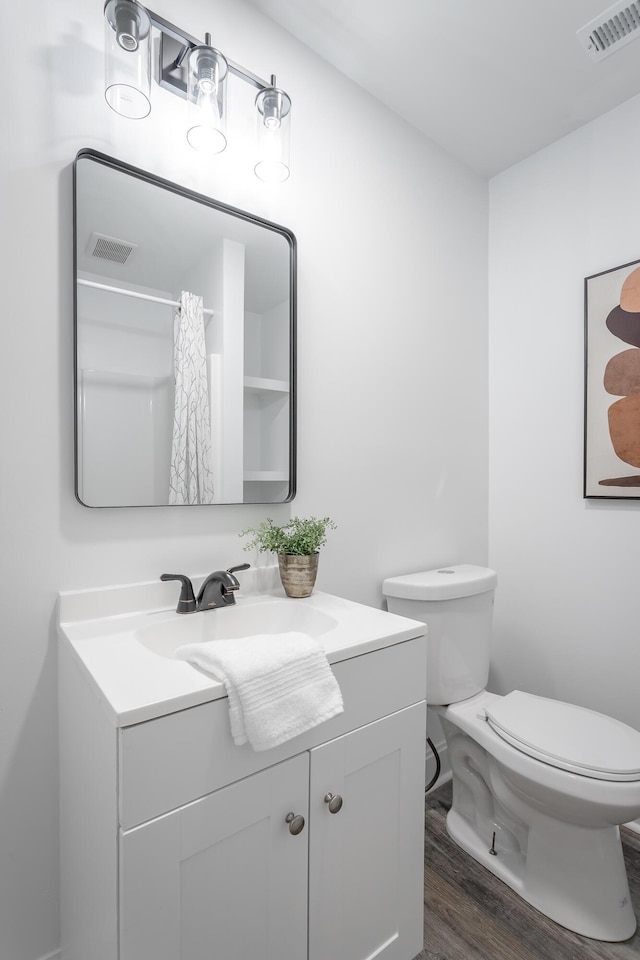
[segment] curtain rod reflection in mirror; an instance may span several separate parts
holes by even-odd
[[[134,0],[107,0],[104,10],[105,26],[105,97],[108,104],[119,115],[131,119],[144,119],[151,111],[151,51],[158,52],[154,76],[161,87],[187,100],[186,138],[194,149],[210,157],[221,152],[227,147],[227,112],[226,99],[227,79],[230,74],[258,89],[254,103],[256,136],[255,176],[267,183],[284,182],[290,175],[289,129],[292,99],[276,86],[275,74],[267,82],[211,47],[211,36],[208,32],[203,43]]]
[[[81,285],[98,289],[135,298],[175,307],[181,307],[181,301],[164,298],[135,291],[124,288],[120,288],[80,278],[76,282]],[[210,317],[216,315],[214,310],[204,308],[203,313]]]

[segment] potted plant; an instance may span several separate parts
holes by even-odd
[[[273,552],[277,554],[281,580],[287,596],[296,598],[307,597],[312,593],[317,573],[319,554],[319,550],[326,542],[328,529],[336,529],[336,525],[329,517],[321,518],[311,517],[305,518],[293,517],[283,525],[276,525],[270,517],[263,521],[256,527],[243,531],[239,536],[250,536],[251,540],[245,546],[245,550],[256,549],[260,552]]]

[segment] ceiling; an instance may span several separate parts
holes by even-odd
[[[608,0],[338,0],[248,0],[318,54],[483,177],[490,177],[640,93],[640,44],[634,40],[600,62],[593,62],[576,38],[576,31],[609,8]]]

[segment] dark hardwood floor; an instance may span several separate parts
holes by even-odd
[[[425,808],[425,891],[424,950],[416,960],[640,960],[640,930],[631,939],[621,943],[603,943],[574,934],[548,919],[526,903],[492,874],[453,843],[446,834],[445,817],[451,803],[451,784],[447,783],[427,796]],[[640,917],[640,836],[623,829],[623,843],[631,893],[637,916]]]

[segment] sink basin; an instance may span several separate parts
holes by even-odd
[[[169,620],[164,619],[148,623],[135,631],[135,639],[146,648],[158,656],[172,659],[177,649],[186,643],[235,638],[259,634],[276,634],[297,631],[319,638],[337,627],[338,621],[328,614],[305,604],[302,600],[273,597],[265,597],[255,601],[239,602],[233,606],[187,615],[175,615]]]
[[[226,697],[225,685],[206,673],[175,659],[175,652],[181,644],[251,635],[298,631],[319,638],[330,665],[422,636],[426,630],[424,624],[372,607],[315,590],[310,598],[290,599],[282,595],[277,565],[273,565],[272,577],[261,570],[259,578],[245,581],[233,607],[179,616],[175,611],[175,585],[152,581],[61,593],[58,610],[61,657],[71,656],[100,692],[100,701],[115,726],[123,728]],[[257,584],[272,583],[258,593]]]

